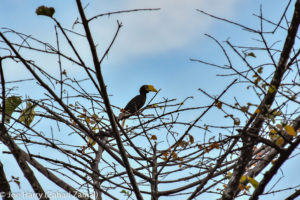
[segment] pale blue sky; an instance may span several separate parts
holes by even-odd
[[[214,91],[216,84],[223,80],[215,76],[217,71],[198,63],[190,62],[188,58],[199,58],[209,61],[215,61],[220,64],[225,63],[214,42],[203,35],[207,32],[219,40],[224,41],[229,38],[235,44],[249,42],[249,34],[245,34],[238,28],[212,19],[194,10],[201,9],[218,16],[225,17],[254,28],[258,25],[258,19],[253,17],[251,13],[258,13],[261,1],[243,0],[245,1],[232,0],[222,1],[218,0],[160,1],[156,0],[150,1],[138,1],[134,0],[126,1],[82,1],[90,3],[86,10],[89,17],[95,14],[123,9],[146,8],[162,8],[162,11],[144,12],[105,17],[91,23],[96,42],[99,46],[99,52],[103,52],[107,46],[116,28],[116,20],[121,21],[124,25],[117,40],[103,66],[103,70],[109,93],[115,95],[112,99],[112,103],[121,106],[137,93],[139,87],[143,84],[151,84],[163,90],[163,95],[172,98],[179,96],[183,97],[193,95],[197,88],[205,86],[206,90]],[[8,27],[34,36],[53,44],[55,37],[52,21],[45,17],[37,17],[34,11],[40,5],[54,6],[56,10],[55,18],[59,20],[65,28],[71,28],[73,23],[77,16],[77,9],[73,1],[40,1],[4,0],[0,9],[1,22],[0,27]],[[275,14],[284,9],[285,1],[279,0],[275,1],[263,1],[263,8],[266,17],[278,20]],[[11,68],[7,73],[11,79],[16,79],[15,69]],[[78,43],[76,47],[83,49],[82,54],[88,53],[88,49],[84,44]],[[119,96],[124,97],[124,101],[119,102]],[[137,75],[133,78],[128,78],[133,74]],[[23,69],[16,69],[23,72]]]
[[[199,63],[189,61],[190,58],[199,58],[219,64],[224,64],[225,60],[214,42],[203,35],[207,32],[222,42],[229,38],[232,43],[244,45],[253,42],[252,35],[244,32],[239,28],[210,18],[196,11],[197,8],[217,16],[224,17],[258,30],[259,20],[251,14],[258,14],[260,5],[262,5],[264,16],[275,21],[279,21],[278,13],[282,13],[288,0],[165,0],[151,0],[147,1],[133,0],[114,1],[102,0],[83,1],[84,4],[90,3],[86,10],[88,17],[105,12],[139,8],[161,8],[161,11],[144,12],[116,15],[95,20],[91,25],[95,40],[99,47],[99,53],[103,52],[109,43],[117,26],[117,19],[124,24],[109,55],[105,60],[102,67],[109,94],[114,95],[110,98],[113,105],[124,107],[130,98],[137,94],[140,86],[144,84],[152,84],[158,89],[163,89],[158,96],[158,100],[164,97],[182,100],[188,96],[199,97],[191,100],[193,105],[199,106],[207,103],[197,91],[200,87],[213,94],[217,94],[222,91],[227,84],[231,82],[233,78],[220,78],[215,75],[222,73],[219,69],[211,68]],[[0,15],[0,27],[6,27],[28,34],[55,45],[54,23],[49,18],[35,15],[35,10],[39,5],[53,6],[56,11],[54,17],[66,28],[71,29],[73,23],[78,16],[75,1],[67,0],[1,0]],[[23,78],[27,73],[19,66],[10,66],[4,69],[9,81]],[[75,43],[82,54],[86,56],[86,62],[90,63],[87,47],[81,40]],[[40,94],[39,90],[30,91],[22,89],[29,86],[25,84],[19,88],[19,92],[23,92],[32,97]],[[58,68],[51,68],[54,61],[49,60],[44,66],[50,73]],[[69,66],[65,66],[68,72],[76,74],[77,70]],[[235,87],[229,94],[234,95],[240,92],[240,88]],[[250,101],[249,97],[242,97],[241,101],[246,102]],[[288,171],[296,165],[286,165]],[[215,116],[210,116],[208,120],[213,120]],[[31,190],[25,185],[26,191]],[[264,59],[264,56],[256,59]],[[0,151],[0,157],[4,156]],[[13,174],[12,170],[6,169]],[[79,30],[76,26],[74,30]]]

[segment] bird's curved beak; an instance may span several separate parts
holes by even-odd
[[[158,92],[154,87],[153,85],[148,85],[148,86],[147,90],[150,91],[154,92]]]

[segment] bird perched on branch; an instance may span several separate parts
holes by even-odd
[[[139,89],[140,94],[136,96],[132,99],[129,102],[126,106],[121,112],[118,118],[120,120],[127,114],[133,114],[135,113],[145,104],[146,100],[146,94],[149,92],[158,92],[154,87],[153,85],[143,85],[142,87],[141,85],[140,91]],[[122,123],[122,127],[123,127],[125,123],[125,119],[123,119]]]

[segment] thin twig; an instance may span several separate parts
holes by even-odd
[[[147,11],[156,11],[161,9],[159,8],[148,8],[144,9],[134,9],[128,10],[118,11],[105,13],[97,15],[87,20],[87,22],[89,22],[93,20],[99,18],[97,17],[109,16],[117,14],[128,13],[134,12]]]

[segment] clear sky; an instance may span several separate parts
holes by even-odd
[[[88,17],[102,13],[121,10],[141,8],[162,8],[158,11],[150,11],[116,15],[95,20],[90,26],[101,54],[109,44],[117,27],[117,19],[123,24],[119,35],[110,53],[103,63],[102,68],[112,103],[123,108],[129,100],[138,93],[140,86],[144,84],[152,84],[158,89],[162,89],[157,98],[177,98],[181,101],[188,96],[199,96],[198,88],[202,88],[216,95],[224,89],[225,85],[231,82],[233,78],[220,78],[215,75],[220,73],[219,69],[211,68],[199,63],[191,62],[190,58],[199,58],[219,64],[225,63],[225,58],[220,56],[220,52],[215,43],[203,35],[207,33],[215,37],[221,42],[228,39],[235,44],[246,44],[251,42],[250,35],[239,28],[229,25],[206,16],[196,11],[197,8],[220,17],[227,18],[242,24],[258,29],[259,20],[251,14],[258,13],[261,4],[266,18],[278,21],[280,17],[277,13],[282,13],[288,1],[284,0],[166,0],[149,0],[145,1],[137,0],[82,0],[83,4],[87,5],[86,12]],[[35,15],[35,10],[39,5],[53,6],[56,11],[54,17],[66,28],[72,29],[72,25],[78,16],[75,1],[67,0],[1,0],[0,13],[0,27],[10,28],[28,34],[55,45],[55,33],[53,28],[54,24],[49,18]],[[4,69],[9,81],[20,79],[27,75],[24,69],[14,66],[10,66]],[[88,47],[81,41],[77,41],[76,45],[80,52],[88,58]],[[78,72],[71,66],[64,66],[69,73]],[[38,95],[40,91],[24,92],[30,96]],[[202,105],[197,97],[193,105]],[[45,67],[50,73],[52,69],[50,64]],[[233,94],[239,92],[239,88],[233,88]],[[287,171],[295,166],[287,165]],[[86,63],[92,63],[87,58]],[[74,31],[78,30],[75,25]]]

